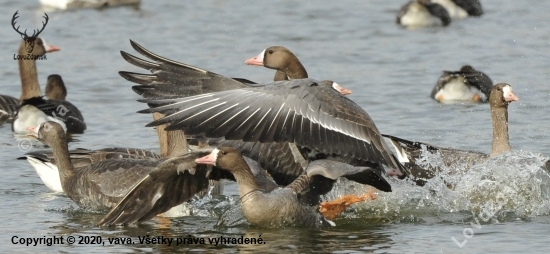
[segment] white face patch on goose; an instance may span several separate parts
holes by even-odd
[[[513,92],[513,90],[511,86],[507,85],[503,87],[503,99],[507,102],[518,101],[519,99]]]
[[[214,149],[211,153],[212,157],[213,155],[214,161],[214,165],[217,165],[217,161],[219,150],[220,149],[215,148],[217,149]]]

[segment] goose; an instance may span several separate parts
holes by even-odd
[[[236,148],[229,147],[218,147],[209,154],[203,157],[195,159],[196,164],[203,164],[213,166],[207,175],[220,175],[224,172],[230,172],[231,176],[224,176],[237,182],[243,215],[251,224],[264,227],[304,226],[309,227],[319,227],[335,225],[325,218],[319,210],[319,196],[327,193],[338,178],[343,177],[362,183],[371,177],[378,177],[376,171],[368,167],[341,166],[342,163],[326,160],[318,160],[309,164],[307,170],[287,186],[282,187],[278,186],[263,175],[259,176],[257,166],[251,168],[249,163]],[[185,201],[187,197],[179,192],[189,193],[187,189],[173,188],[185,181],[193,181],[188,177],[180,174],[182,169],[171,168],[166,170],[155,169],[129,192],[123,200],[100,221],[99,226],[107,226],[117,224],[127,224],[137,221],[144,221],[169,208],[166,204],[156,200],[169,200],[176,203]],[[202,177],[203,173],[199,174],[194,170],[192,178]]]
[[[47,98],[53,100],[57,100],[64,101],[66,100],[67,92],[66,88],[64,84],[63,80],[60,75],[56,74],[53,74],[48,76],[47,81],[45,92]]]
[[[276,70],[274,81],[280,81],[284,80],[308,78],[308,75],[306,70],[299,60],[291,51],[284,47],[280,46],[272,46],[265,49],[258,55],[245,61],[246,65],[263,66],[267,68]],[[343,95],[348,95],[352,93],[352,91],[341,86],[335,82],[331,82],[331,86]]]
[[[22,91],[21,95],[19,99],[8,95],[0,95],[0,123],[7,122],[13,122],[14,118],[22,100],[42,96],[42,94],[38,81],[36,66],[36,58],[25,59],[23,58],[18,58],[19,71],[20,75]],[[60,51],[59,47],[47,44],[45,39],[41,38],[36,38],[34,43],[35,43],[30,55],[43,55],[51,52]],[[26,42],[23,40],[20,45],[18,52],[19,55],[27,55]]]
[[[68,9],[89,8],[100,8],[120,6],[129,5],[135,6],[139,6],[141,0],[40,0],[40,3],[45,6],[51,7],[64,10]]]
[[[406,27],[414,28],[414,27],[437,26],[447,26],[451,23],[451,18],[448,11],[444,7],[437,3],[432,2],[429,0],[412,0],[403,6],[398,13],[396,19],[396,23]]]
[[[117,147],[92,150],[80,148],[69,151],[69,156],[75,168],[80,168],[94,164],[104,160],[113,159],[120,159],[124,158],[131,159],[146,159],[157,160],[163,158],[170,158],[188,152],[188,148],[186,137],[182,131],[176,131],[166,132],[162,128],[157,128],[157,132],[160,148],[159,154],[146,150],[135,148],[125,148]],[[59,172],[56,161],[53,154],[49,151],[37,151],[28,153],[17,159],[25,159],[30,163],[46,186],[51,190],[55,192],[63,192]],[[154,114],[154,119],[160,119],[162,114]]]
[[[161,158],[161,156],[153,152],[147,150],[132,148],[126,148],[115,147],[111,148],[105,148],[94,150],[79,148],[69,151],[69,156],[74,168],[82,168],[99,162],[104,160],[125,158],[132,159],[146,159],[157,160]],[[22,160],[26,159],[35,170],[45,185],[51,190],[55,192],[63,192],[57,163],[51,151],[37,151],[27,153],[22,157],[16,158]]]
[[[511,85],[504,83],[500,83],[493,86],[489,99],[493,124],[493,137],[491,154],[474,151],[440,147],[420,142],[415,142],[399,138],[389,135],[384,136],[391,139],[391,143],[398,152],[400,160],[408,168],[413,176],[420,181],[425,181],[430,178],[432,178],[439,169],[435,168],[424,169],[420,167],[415,163],[422,154],[423,148],[433,152],[439,152],[445,165],[449,166],[457,162],[461,162],[468,166],[483,162],[489,158],[511,150],[508,133],[508,105],[512,102],[520,100],[514,93]]]
[[[59,123],[52,121],[43,122],[39,127],[28,127],[30,134],[51,147],[56,164],[59,170],[59,176],[62,188],[69,198],[76,202],[79,206],[95,210],[109,209],[115,206],[126,193],[140,180],[147,175],[154,169],[158,167],[162,168],[177,165],[180,163],[185,163],[186,159],[191,160],[205,155],[204,151],[194,153],[185,158],[178,156],[168,159],[145,159],[119,158],[105,159],[93,164],[89,164],[85,161],[84,166],[77,168],[71,159],[67,144],[66,135],[62,127]],[[208,180],[205,185],[208,186]]]
[[[243,78],[229,78],[210,71],[186,64],[174,61],[158,55],[150,51],[134,41],[130,39],[130,44],[137,52],[153,61],[145,60],[123,51],[120,52],[122,57],[129,63],[138,67],[152,71],[152,75],[123,71],[118,74],[127,80],[142,85],[131,87],[135,92],[146,98],[165,98],[172,97],[191,96],[211,92],[222,91],[234,89],[261,86],[260,84]],[[294,68],[289,68],[290,73],[285,76],[295,79],[307,78],[307,72],[303,71],[294,71]],[[326,84],[332,87],[341,87],[340,85],[332,81]],[[350,94],[352,90],[342,88],[343,94]],[[303,69],[301,63],[296,59],[298,65]]]
[[[281,122],[279,128],[297,124],[300,120],[315,125],[315,134],[323,135],[322,139],[329,139],[328,143],[334,141],[336,146],[320,145],[321,141],[310,136],[303,137],[290,129],[286,129],[288,135],[277,137],[277,142],[286,141],[296,143],[318,143],[309,148],[310,152],[319,148],[327,154],[338,154],[372,162],[380,166],[387,165],[397,168],[399,164],[388,149],[372,120],[363,109],[334,90],[330,81],[319,82],[312,79],[296,79],[253,86],[246,86],[232,79],[205,70],[156,55],[131,40],[132,47],[141,54],[154,61],[153,62],[133,56],[125,52],[121,52],[124,59],[132,64],[145,69],[151,70],[152,74],[144,74],[121,71],[120,75],[129,81],[140,84],[131,88],[145,99],[141,101],[156,104],[162,101],[168,104],[181,100],[181,103],[173,104],[185,106],[185,102],[207,100],[211,96],[222,96],[226,99],[239,99],[242,106],[260,102],[265,107],[260,113],[258,109],[251,118],[246,117],[249,112],[242,114],[234,108],[229,108],[232,104],[221,107],[213,108],[212,114],[202,114],[201,118],[210,115],[207,119],[211,120],[217,117],[228,117],[230,112],[239,113],[239,117],[228,120],[242,120],[247,126],[254,122],[259,123],[257,118],[265,115],[267,109],[272,116],[282,118],[283,108],[297,118],[295,122]],[[168,124],[167,130],[184,130],[188,135],[202,134],[196,130],[191,134],[171,122],[176,116],[172,115],[155,121],[152,125]],[[155,110],[145,110],[141,113],[152,113],[157,112],[165,114],[168,110],[168,105]],[[227,128],[218,129],[214,126],[224,123],[216,120],[206,129],[224,132]],[[260,140],[259,136],[229,139],[255,142]],[[271,134],[261,137],[263,143],[275,141]],[[192,109],[207,109],[206,104],[200,104]],[[262,127],[270,127],[263,124],[273,119],[263,118]],[[224,137],[228,139],[228,135],[211,135],[207,137]],[[245,95],[261,95],[267,100],[249,96]],[[296,114],[296,110],[303,111]],[[244,106],[247,111],[250,107]],[[255,131],[264,131],[256,128]],[[312,158],[316,155],[312,152]],[[229,98],[230,93],[233,98]]]
[[[290,91],[293,97],[300,93],[297,89],[289,90],[272,84],[264,85],[245,86],[234,79],[228,78],[203,69],[161,57],[151,52],[134,42],[130,41],[134,49],[154,62],[138,58],[125,52],[121,52],[124,59],[133,65],[150,70],[152,75],[120,71],[119,74],[127,80],[140,84],[131,88],[142,97],[151,99],[164,98],[180,98],[194,95],[199,96],[212,92],[233,92],[237,94],[243,91],[237,89],[268,89],[273,88]],[[369,160],[355,159],[343,153],[332,154],[328,153],[317,153],[312,149],[302,146],[298,147],[294,142],[265,142],[253,141],[249,142],[241,139],[231,140],[222,139],[222,143],[219,143],[219,135],[214,143],[206,142],[211,145],[228,145],[238,148],[247,156],[259,162],[262,167],[269,169],[276,182],[281,185],[287,185],[300,175],[309,160],[329,157],[334,160],[352,163],[357,166],[370,165]],[[353,129],[371,130],[374,132],[367,131],[368,140],[375,139],[372,143],[357,140],[353,141],[347,137],[342,137],[341,143],[345,139],[351,143],[355,143],[366,157],[369,152],[373,157],[377,157],[376,153],[385,154],[388,163],[396,167],[400,166],[392,155],[385,153],[388,151],[386,146],[369,116],[355,104],[345,98],[337,107],[346,113],[340,113],[341,117],[347,114],[352,118],[361,122],[358,127],[349,127]],[[319,96],[324,98],[326,107],[330,107],[331,96],[342,97],[339,93],[334,90],[331,81],[322,81],[324,82],[311,83],[312,87],[301,86],[307,90],[320,90]],[[391,188],[386,188],[385,180],[378,182],[372,182],[374,187],[384,191],[391,191]],[[358,116],[351,110],[346,109],[348,104],[360,109]],[[190,134],[186,132],[187,135],[205,137],[202,133],[196,133]],[[329,129],[330,137],[340,134]],[[381,169],[383,164],[377,164],[377,168]],[[285,156],[284,160],[274,159]],[[306,156],[307,160],[298,158]],[[252,118],[250,122],[259,120]],[[334,91],[327,94],[327,90]],[[344,145],[349,148],[349,144]]]
[[[481,5],[480,0],[432,0],[430,2],[439,4],[445,8],[448,12],[451,18],[455,19],[456,18],[461,19],[469,16],[480,17],[483,13]]]
[[[12,126],[13,131],[17,132],[21,132],[29,126],[35,126],[47,120],[55,121],[62,125],[67,132],[72,133],[82,133],[85,131],[86,127],[82,114],[76,106],[70,102],[65,100],[67,93],[64,83],[60,75],[56,74],[53,74],[48,77],[46,88],[46,95],[48,99],[38,96],[23,100],[14,118]]]
[[[443,71],[432,91],[430,97],[441,103],[466,102],[487,102],[493,87],[493,82],[486,74],[475,69],[469,65],[463,65],[459,71]]]

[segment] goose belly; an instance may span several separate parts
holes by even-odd
[[[484,93],[483,93],[478,89],[474,87],[468,86],[463,79],[454,79],[449,82],[441,89],[435,94],[435,99],[442,103],[446,102],[459,101],[469,101],[473,102],[486,101],[486,97]]]
[[[430,12],[424,7],[417,4],[412,4],[408,9],[404,15],[400,17],[400,24],[404,26],[418,27],[425,26],[434,26],[443,25],[443,22],[439,18],[432,16]]]
[[[273,228],[298,225],[312,227],[318,227],[322,225],[322,215],[316,212],[315,208],[307,205],[299,201],[295,193],[289,189],[281,188],[268,193],[257,192],[256,195],[250,195],[241,200],[241,205],[243,210],[243,214],[249,223],[260,226]]]

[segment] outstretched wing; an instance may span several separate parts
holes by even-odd
[[[147,125],[152,126],[167,124],[166,130],[182,130],[189,135],[202,135],[213,138],[222,137],[228,140],[242,140],[246,142],[289,142],[328,154],[338,154],[396,168],[400,167],[385,144],[380,133],[370,117],[363,109],[331,88],[311,78],[277,82],[260,87],[235,89],[183,98],[169,99],[144,99],[151,108],[140,112],[145,113],[159,112],[167,116]]]
[[[190,199],[197,193],[207,188],[209,183],[209,179],[218,180],[222,178],[232,178],[231,174],[225,171],[217,170],[210,172],[206,165],[197,165],[194,160],[209,153],[207,150],[200,150],[166,160],[160,164],[152,171],[141,179],[107,215],[100,221],[99,225],[127,224],[132,222],[149,220],[158,214],[168,211],[169,209]]]
[[[255,83],[244,79],[233,79],[196,67],[168,59],[151,52],[130,39],[131,46],[139,53],[153,61],[142,59],[125,52],[121,51],[122,57],[128,62],[134,65],[151,71],[152,74],[143,74],[123,71],[119,72],[122,77],[130,81],[142,85],[133,87],[134,91],[145,98],[167,98],[193,96],[207,92],[219,91],[247,87]]]

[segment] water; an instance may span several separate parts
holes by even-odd
[[[40,27],[44,10],[51,19],[41,36],[63,50],[48,55],[48,60],[38,63],[39,81],[44,85],[48,74],[61,74],[68,87],[68,99],[80,108],[88,125],[87,133],[76,136],[70,147],[101,148],[111,146],[136,147],[158,151],[155,130],[142,127],[152,119],[150,115],[134,113],[144,107],[130,88],[132,84],[118,76],[117,71],[143,71],[125,62],[119,54],[120,49],[136,55],[128,41],[132,39],[158,54],[225,75],[263,82],[271,81],[274,72],[265,68],[246,66],[243,62],[269,46],[282,45],[295,52],[307,69],[310,77],[334,80],[354,91],[350,98],[367,110],[382,132],[436,145],[490,152],[492,129],[488,105],[440,105],[429,98],[429,94],[442,70],[457,70],[464,64],[469,64],[489,75],[495,83],[508,82],[521,99],[509,107],[511,145],[516,152],[497,157],[464,173],[458,164],[449,169],[455,174],[444,173],[421,189],[408,182],[392,182],[394,192],[380,194],[377,200],[354,206],[336,221],[338,227],[322,230],[293,228],[267,229],[244,227],[224,228],[216,227],[217,215],[223,207],[235,202],[236,187],[227,182],[225,196],[195,202],[184,212],[186,216],[164,220],[158,218],[142,224],[109,229],[95,227],[103,214],[83,211],[64,195],[50,193],[27,162],[15,159],[23,154],[8,124],[0,127],[0,156],[2,160],[0,223],[2,230],[0,252],[188,252],[192,251],[247,252],[413,252],[466,252],[470,253],[541,252],[548,250],[550,211],[548,175],[539,169],[540,163],[550,152],[547,132],[550,122],[549,105],[550,87],[547,81],[550,71],[548,14],[550,2],[536,1],[484,0],[484,17],[453,21],[449,27],[406,30],[394,24],[395,14],[405,1],[334,1],[330,2],[286,1],[281,2],[203,1],[168,2],[144,0],[139,10],[125,7],[101,10],[56,11],[41,7],[36,0],[26,2],[1,0],[0,18],[2,42],[0,46],[1,93],[18,97],[20,93],[19,73],[13,57],[21,39],[9,25],[14,11],[19,10],[21,27],[31,29]],[[130,237],[136,244],[82,244],[27,247],[10,243],[13,237],[73,236]],[[139,244],[139,237],[148,236],[193,237],[206,239],[220,237],[256,237],[260,236],[267,244],[254,245],[242,244],[169,246],[158,244]],[[330,197],[346,192],[362,192],[363,188],[340,183]],[[426,155],[426,163],[438,164],[437,156]],[[454,190],[447,189],[445,180],[455,183]],[[42,145],[35,143],[33,149],[42,149]]]

